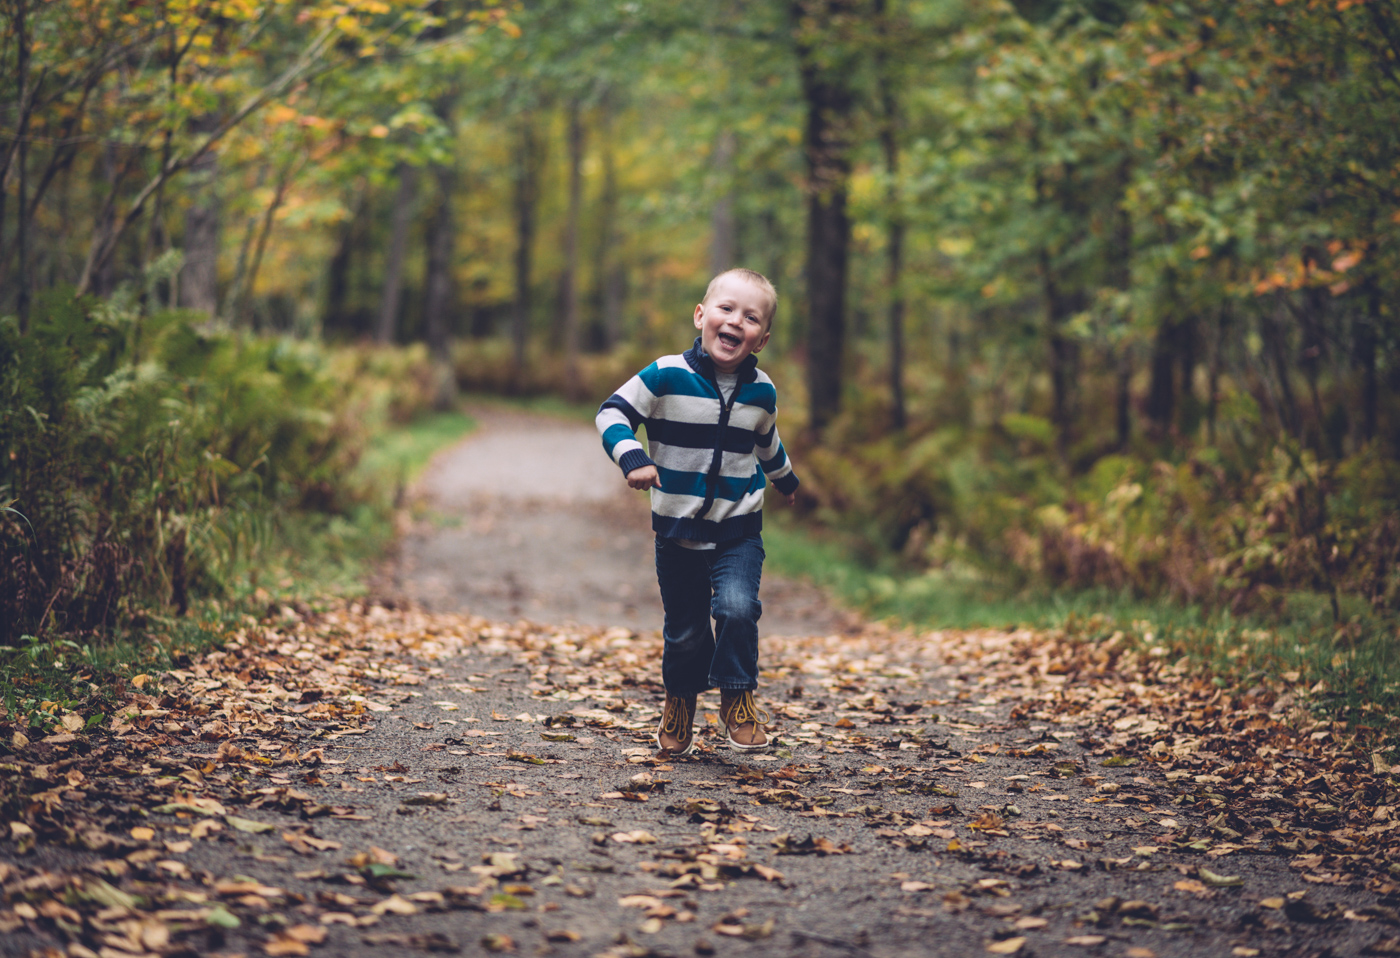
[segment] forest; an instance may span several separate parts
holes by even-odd
[[[1006,589],[1097,589],[1257,617],[1313,608],[1338,648],[1377,637],[1393,648],[1400,603],[1400,9],[1392,0],[721,0],[701,5],[642,0],[3,0],[0,111],[0,642],[53,634],[87,636],[226,599],[282,523],[308,514],[341,531],[383,500],[355,472],[369,437],[479,393],[597,403],[651,358],[689,345],[691,310],[714,271],[743,264],[771,276],[781,300],[764,365],[781,389],[783,434],[804,478],[799,521],[847,541],[860,562]]]

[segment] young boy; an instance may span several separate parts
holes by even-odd
[[[698,693],[716,686],[721,690],[721,715],[730,748],[761,750],[770,744],[762,725],[770,719],[753,701],[758,675],[759,584],[764,553],[761,536],[765,475],[793,503],[798,482],[776,431],[776,390],[755,359],[768,341],[778,296],[768,278],[748,269],[732,269],[715,276],[693,314],[700,335],[684,354],[663,356],[628,381],[600,407],[596,421],[605,448],[635,490],[650,489],[657,572],[664,610],[662,677],[667,694],[656,738],[659,749],[685,755],[694,747],[693,721]],[[640,423],[646,423],[649,455],[634,436]]]

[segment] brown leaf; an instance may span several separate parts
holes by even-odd
[[[264,953],[275,958],[285,958],[285,956],[305,956],[310,954],[310,949],[306,943],[279,933],[263,945]]]
[[[283,934],[288,937],[312,945],[318,945],[324,942],[328,933],[326,927],[307,924],[299,924],[286,929]]]

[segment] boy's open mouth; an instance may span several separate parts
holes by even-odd
[[[740,338],[729,333],[719,332],[716,337],[721,341],[732,348],[737,347],[741,342]]]

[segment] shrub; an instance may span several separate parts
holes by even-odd
[[[365,497],[351,477],[371,423],[383,417],[408,418],[423,401],[416,370],[427,361],[406,352],[375,354],[350,348],[334,352],[310,342],[203,329],[187,314],[168,313],[144,317],[124,301],[77,301],[57,290],[36,303],[31,328],[22,335],[14,318],[0,320],[0,606],[0,640],[47,631],[92,632],[155,610],[185,611],[194,595],[220,595],[228,589],[230,571],[253,547],[260,530],[292,512],[342,513]]]

